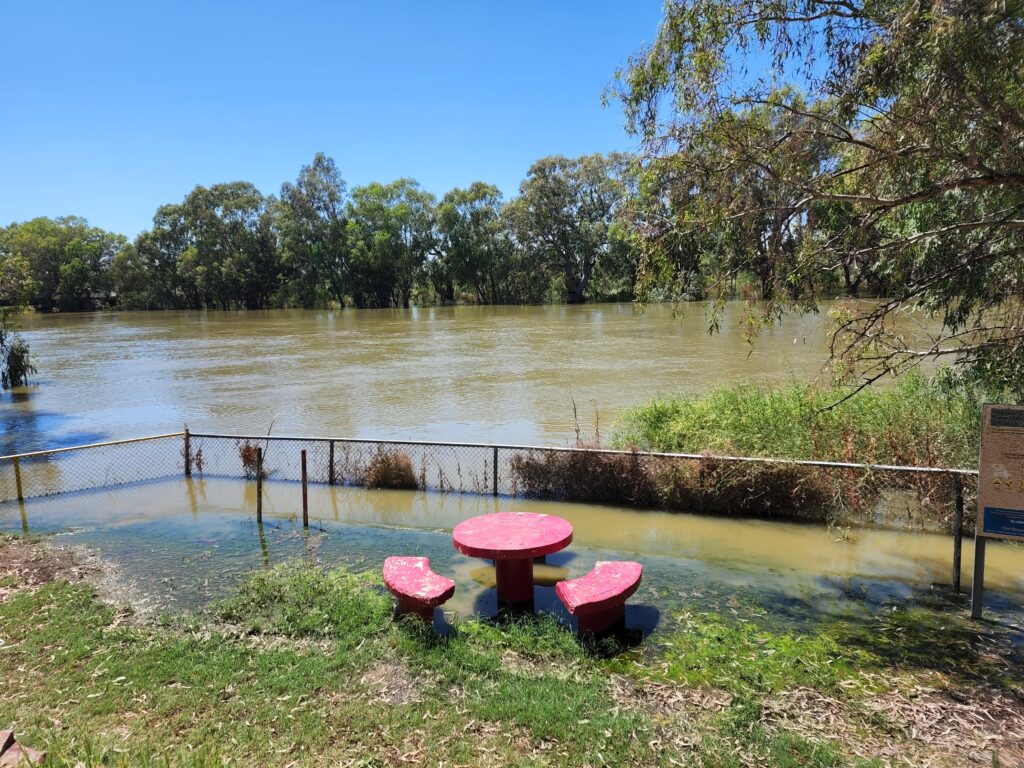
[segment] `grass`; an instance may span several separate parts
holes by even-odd
[[[781,387],[725,386],[704,395],[656,398],[627,412],[618,423],[612,446],[635,451],[678,452],[704,456],[699,460],[670,460],[628,455],[532,452],[515,457],[511,468],[519,491],[537,498],[630,505],[715,514],[794,519],[833,523],[901,527],[948,532],[952,523],[953,497],[948,476],[728,462],[715,456],[734,455],[896,465],[967,468],[977,466],[980,403],[985,394],[944,374],[929,378],[915,371],[902,377],[887,388],[868,389],[842,401],[851,390],[796,384]],[[889,491],[903,493],[908,504],[878,504]],[[963,480],[968,497],[973,493],[973,479]],[[580,448],[599,446],[581,443]]]
[[[13,726],[26,744],[50,749],[52,766],[346,765],[688,766],[881,766],[864,750],[897,748],[905,755],[930,754],[928,746],[908,736],[909,728],[880,717],[856,720],[860,740],[849,744],[849,732],[807,729],[777,703],[794,691],[813,690],[850,714],[902,677],[964,691],[994,690],[1022,699],[1020,661],[1000,657],[997,645],[979,645],[969,623],[934,611],[888,615],[869,625],[841,622],[799,633],[771,628],[754,614],[732,621],[710,613],[684,615],[654,643],[609,658],[591,654],[550,616],[501,624],[479,619],[460,621],[449,636],[438,636],[414,621],[393,621],[391,600],[374,577],[293,563],[258,572],[231,597],[202,614],[143,622],[96,599],[87,584],[54,580],[6,591],[0,602],[0,659],[6,674],[0,694],[0,727]],[[0,566],[0,576],[13,585],[19,577]],[[816,717],[795,707],[792,714]]]
[[[913,371],[899,378],[889,388],[869,388],[833,408],[850,390],[796,383],[776,388],[741,385],[721,387],[703,395],[656,398],[623,414],[614,439],[614,445],[656,451],[725,454],[836,461],[928,466],[977,467],[981,401],[985,395],[974,388],[954,384],[945,376],[928,377]]]

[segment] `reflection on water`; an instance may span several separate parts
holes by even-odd
[[[464,557],[451,546],[451,529],[460,521],[479,514],[516,508],[561,515],[574,525],[574,543],[538,568],[537,607],[565,615],[550,586],[558,579],[583,575],[600,559],[637,559],[645,565],[644,581],[631,609],[633,620],[651,625],[685,606],[735,611],[736,599],[756,602],[784,620],[910,600],[950,581],[951,538],[935,535],[859,529],[842,534],[817,526],[630,510],[608,507],[518,501],[502,498],[310,486],[310,530],[301,528],[301,487],[291,483],[268,483],[265,487],[263,526],[254,522],[255,484],[231,480],[183,479],[0,506],[0,529],[59,533],[59,543],[85,545],[116,564],[125,579],[136,584],[154,609],[175,610],[199,606],[226,593],[252,570],[296,558],[378,572],[386,555],[428,555],[434,569],[455,579],[459,588],[447,607],[461,614],[494,611],[493,570],[486,562]],[[992,542],[987,553],[989,604],[1018,624],[1024,598],[1024,547]],[[972,563],[971,542],[966,541],[964,563]]]

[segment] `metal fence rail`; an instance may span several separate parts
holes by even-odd
[[[529,464],[558,459],[569,469],[574,461],[594,463],[605,460],[610,469],[622,469],[626,462],[665,466],[673,464],[758,465],[872,474],[959,478],[970,485],[978,471],[971,469],[659,452],[645,452],[597,448],[384,439],[202,433],[181,432],[0,456],[0,502],[192,475],[255,480],[255,449],[262,449],[264,479],[272,481],[301,481],[301,452],[306,451],[309,483],[362,486],[372,480],[372,470],[387,457],[401,456],[408,460],[419,489],[443,492],[507,495],[536,495],[537,487],[530,487]]]
[[[180,476],[182,469],[183,432],[52,449],[0,457],[0,502],[53,495],[164,479]]]

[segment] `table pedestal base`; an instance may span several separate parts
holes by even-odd
[[[434,607],[430,606],[424,606],[423,604],[399,598],[397,605],[397,615],[414,615],[429,623],[433,623]]]
[[[533,596],[533,561],[528,559],[517,559],[499,560],[495,561],[497,594],[499,603],[518,604],[532,602]]]

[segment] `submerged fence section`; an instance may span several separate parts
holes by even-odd
[[[182,474],[184,433],[178,432],[141,438],[38,451],[10,456],[0,457],[0,501],[9,501],[173,478]]]
[[[886,495],[895,492],[928,515],[933,530],[961,530],[966,498],[974,496],[976,470],[631,451],[581,447],[568,448],[476,443],[442,443],[425,441],[191,433],[182,432],[0,457],[0,502],[187,476],[272,481],[302,481],[304,458],[308,483],[379,488],[407,488],[449,493],[489,494],[726,514],[821,520],[831,519],[836,509],[855,511],[861,521],[871,523]]]

